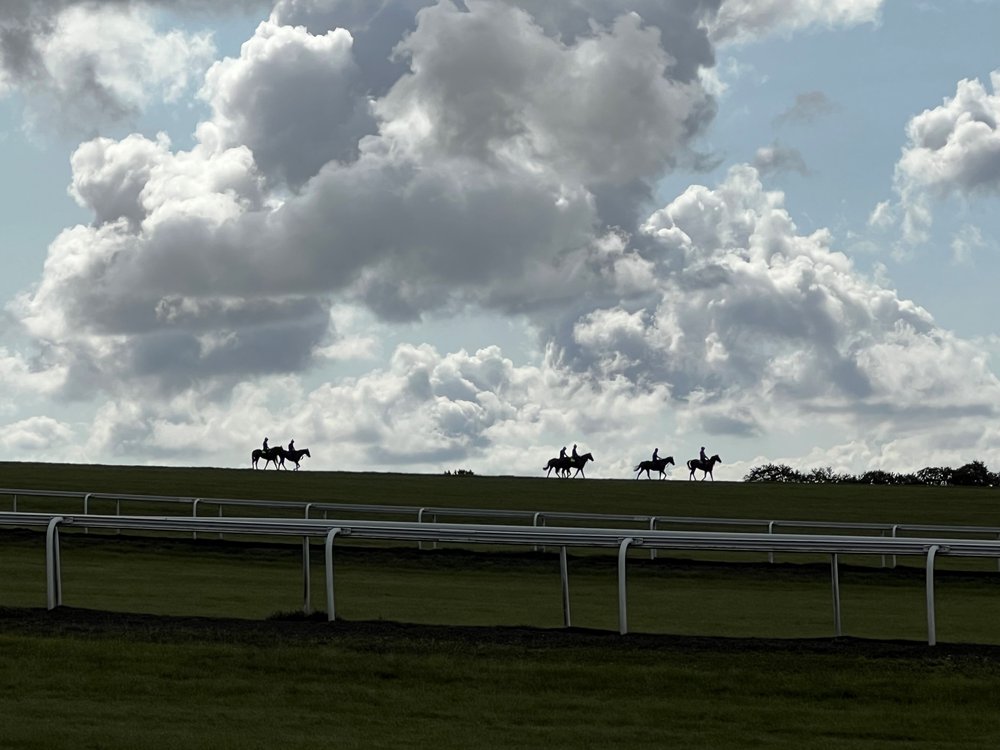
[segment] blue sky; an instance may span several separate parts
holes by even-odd
[[[178,4],[17,0],[3,26],[31,43],[0,51],[0,246],[7,264],[0,287],[6,310],[0,343],[0,440],[9,459],[242,466],[261,439],[311,448],[313,468],[535,474],[549,456],[574,443],[596,455],[592,476],[625,477],[654,447],[683,460],[705,445],[724,459],[716,478],[735,479],[765,460],[851,471],[1000,460],[997,444],[997,311],[1000,106],[990,77],[1000,64],[987,30],[1000,22],[1000,2],[737,0],[697,3],[603,0],[581,2],[388,0],[380,5],[331,0]]]

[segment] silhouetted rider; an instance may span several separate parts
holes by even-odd
[[[574,444],[572,450],[572,457],[574,460],[578,458],[579,458],[579,456],[577,452],[577,444]]]
[[[658,460],[658,448],[655,448],[652,454],[652,461],[655,461],[654,462]]]
[[[706,463],[708,462],[708,458],[706,454],[706,451],[704,446],[702,446],[700,450],[700,459],[701,461]]]
[[[561,459],[565,459],[566,457],[566,448],[564,445],[560,451],[559,458]]]

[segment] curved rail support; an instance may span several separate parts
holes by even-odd
[[[307,502],[304,509],[304,518],[309,520],[310,516],[310,510],[314,503],[312,502]]]
[[[87,493],[83,496],[83,512],[84,516],[89,515],[89,502],[91,497],[93,493]],[[84,528],[84,534],[89,534],[89,528]]]
[[[939,545],[932,545],[927,549],[926,572],[926,597],[928,645],[932,646],[936,645],[936,625],[935,602],[934,577],[934,569],[935,557],[939,551],[947,551],[947,547],[942,547]]]
[[[649,522],[649,531],[656,531],[657,516],[651,516]],[[650,560],[656,559],[657,553],[657,549],[650,547]]]
[[[333,622],[336,618],[335,604],[333,554],[334,538],[343,531],[338,527],[329,530],[325,539],[325,579],[328,621]]]
[[[302,557],[303,561],[302,565],[303,583],[303,612],[306,616],[312,614],[311,591],[311,569],[310,546],[310,539],[307,535],[302,538]]]
[[[770,535],[774,533],[774,529],[775,521],[770,521],[768,524],[768,528],[767,533]],[[774,554],[773,550],[768,552],[768,563],[774,563]]]
[[[426,507],[420,507],[417,512],[417,523],[423,523],[424,521],[423,517],[426,510]],[[418,541],[418,550],[423,550],[424,548],[422,541]]]
[[[568,576],[568,567],[567,548],[563,545],[560,549],[560,568],[561,580],[562,600],[564,620],[564,626],[568,628],[571,627],[571,619],[569,589]]]
[[[543,512],[535,512],[532,517],[532,527],[536,528],[540,525],[544,526]],[[536,552],[539,550],[539,546],[537,544],[532,546],[532,551]],[[541,519],[541,525],[539,522]]]
[[[65,520],[62,516],[52,517],[48,524],[46,534],[46,566],[47,588],[47,609],[51,610],[62,605],[61,568],[61,561],[58,526]]]
[[[198,517],[198,506],[201,501],[201,498],[194,498],[192,504],[192,517],[194,518]],[[192,533],[192,539],[198,539],[197,530]]]
[[[891,530],[891,538],[897,538],[898,524],[893,524]],[[893,569],[897,567],[897,557],[894,553],[891,557],[891,566]]]
[[[621,635],[627,634],[628,630],[627,619],[626,567],[626,559],[628,547],[635,541],[631,536],[623,539],[619,546],[618,559],[618,583],[619,605],[619,631]]]
[[[842,637],[841,605],[839,574],[839,555],[835,553],[831,555],[831,570],[832,594],[834,615],[835,637]]]

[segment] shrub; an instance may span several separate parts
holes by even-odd
[[[748,474],[744,476],[744,481],[749,482],[799,482],[803,481],[803,477],[799,472],[784,464],[768,464],[751,469]]]

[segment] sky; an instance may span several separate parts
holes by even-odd
[[[856,473],[982,462],[1000,468],[1000,339],[997,334],[1000,268],[1000,56],[987,30],[1000,28],[998,0],[5,0],[0,23],[0,442],[4,460],[245,467],[262,440],[311,449],[306,469],[543,476],[542,466],[564,446],[593,454],[587,477],[629,478],[654,449],[677,460],[671,479],[688,480],[684,461],[705,450],[722,458],[714,478],[733,481],[763,462]]]

